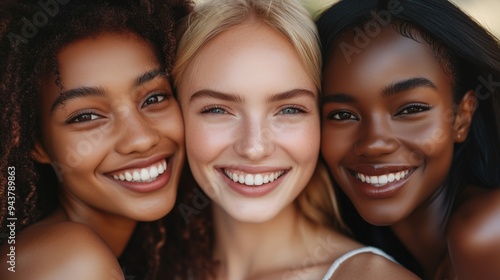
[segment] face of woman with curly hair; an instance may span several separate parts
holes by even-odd
[[[55,76],[45,82],[42,89],[41,107],[42,139],[33,154],[39,162],[52,164],[60,179],[62,203],[64,207],[90,216],[101,213],[142,221],[155,220],[169,212],[173,205],[184,154],[182,117],[168,80],[150,44],[134,34],[101,33],[97,36],[76,41],[63,48],[56,56],[62,90],[54,83]]]

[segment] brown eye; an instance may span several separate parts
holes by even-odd
[[[400,111],[396,114],[399,115],[409,115],[416,114],[427,111],[431,109],[431,106],[430,106],[426,104],[410,104],[405,107]]]
[[[101,118],[103,117],[94,113],[81,113],[67,120],[66,123],[83,123],[93,121]]]
[[[335,111],[328,114],[328,119],[333,120],[338,120],[342,121],[347,120],[360,120],[354,114],[348,111]]]
[[[167,96],[166,94],[154,94],[156,95],[149,96],[144,102],[142,106],[142,108],[153,104],[159,103],[165,100],[166,100]]]

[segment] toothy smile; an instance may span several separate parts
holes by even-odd
[[[134,182],[140,182],[138,183],[147,182],[151,182],[157,179],[160,175],[164,173],[167,168],[167,163],[165,159],[161,160],[161,161],[144,168],[134,169],[123,170],[119,172],[113,174],[112,177],[117,180],[123,181]]]
[[[276,180],[284,174],[287,170],[283,170],[272,172],[260,173],[254,174],[246,173],[239,171],[232,171],[223,169],[224,174],[233,181],[237,183],[244,184],[250,186],[256,185],[257,186],[265,184],[272,182]]]
[[[403,170],[403,171],[376,176],[371,175],[367,175],[360,173],[356,172],[355,177],[362,182],[370,184],[377,187],[380,187],[392,182],[401,180],[410,174],[411,170]]]

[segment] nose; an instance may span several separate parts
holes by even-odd
[[[126,118],[121,118],[118,124],[119,128],[117,133],[119,134],[119,139],[115,146],[118,153],[122,154],[143,153],[149,151],[150,149],[158,144],[161,138],[158,130],[154,128],[154,124],[147,120],[137,112],[134,110],[130,110]]]
[[[360,136],[354,144],[354,151],[355,155],[359,156],[374,157],[381,156],[385,154],[389,154],[395,151],[399,148],[399,144],[395,137],[395,134],[389,122],[382,117],[373,117],[369,120],[365,120],[364,125],[360,126]]]
[[[272,154],[274,152],[275,148],[273,140],[273,133],[268,120],[258,118],[260,119],[254,119],[242,122],[241,127],[238,131],[238,135],[236,137],[236,141],[234,145],[234,149],[238,155],[255,162],[265,158]]]

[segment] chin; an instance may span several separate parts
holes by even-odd
[[[264,223],[269,221],[273,219],[277,216],[278,212],[273,210],[269,211],[263,211],[263,207],[259,207],[259,209],[255,211],[253,211],[249,209],[249,211],[241,211],[241,209],[235,211],[227,212],[234,220],[244,223]]]

